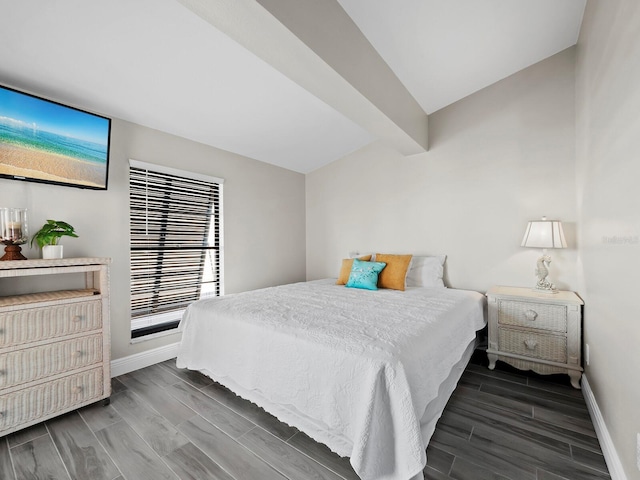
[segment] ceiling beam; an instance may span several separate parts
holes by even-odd
[[[177,0],[183,5],[333,108],[403,154],[410,155],[425,152],[428,146],[428,119],[426,114],[344,11],[336,0],[215,0]]]

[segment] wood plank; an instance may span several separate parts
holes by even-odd
[[[168,370],[182,380],[197,388],[201,388],[212,384],[213,380],[201,373],[197,371],[186,369],[179,369],[176,365],[176,359],[171,359],[159,364],[162,367]]]
[[[7,436],[9,448],[12,448],[23,443],[30,441],[38,437],[49,434],[43,421],[42,422],[27,428],[18,431],[11,434]]]
[[[465,371],[480,374],[484,376],[498,378],[508,381],[527,385],[529,377],[522,372],[517,373],[504,371],[497,366],[494,370],[489,370],[487,365],[481,365],[473,363],[469,363]]]
[[[473,423],[467,420],[464,416],[445,410],[438,423],[437,427],[443,431],[459,437],[465,440],[469,439],[473,430]]]
[[[312,480],[342,480],[339,476],[311,458],[303,454],[299,451],[261,428],[257,427],[238,439],[238,441],[277,470],[289,478]]]
[[[0,437],[0,479],[7,480],[14,480],[15,478],[11,459],[8,445],[6,436],[5,438]]]
[[[113,424],[122,421],[122,418],[116,410],[110,405],[105,406],[100,403],[96,403],[78,410],[78,412],[90,428],[95,432]]]
[[[591,451],[572,445],[571,447],[573,460],[589,467],[600,471],[604,473],[608,473],[608,471],[605,460],[603,455],[599,453],[595,453]]]
[[[43,435],[25,443],[19,445],[11,449],[11,456],[12,456],[17,480],[68,480],[69,476],[61,459],[49,435]]]
[[[177,476],[166,466],[160,458],[135,432],[126,422],[119,422],[96,432],[96,436],[114,461],[125,478],[140,480],[176,480]]]
[[[185,445],[190,442],[167,420],[153,409],[139,397],[130,391],[123,391],[118,394],[113,396],[111,405],[120,415],[145,441],[159,456],[164,456],[175,450]]]
[[[166,389],[167,393],[183,403],[233,438],[237,438],[253,429],[255,424],[192,386],[187,384],[182,383],[170,386]]]
[[[192,443],[188,443],[187,445],[175,450],[165,457],[165,460],[169,466],[178,476],[182,480],[235,480],[232,476],[225,471]]]
[[[217,464],[237,479],[284,480],[284,476],[279,473],[269,465],[223,432],[205,421],[194,419],[182,423],[178,427],[197,447],[205,453]]]
[[[542,446],[530,443],[520,438],[516,435],[495,432],[481,427],[475,428],[470,441],[471,444],[483,449],[489,454],[502,459],[517,462],[521,465],[527,465],[531,467],[544,469],[553,464],[554,473],[571,478],[579,478],[583,480],[597,480],[611,477],[603,473],[594,470]]]
[[[554,423],[562,425],[565,429],[596,438],[595,430],[590,418],[585,418],[581,416],[579,418],[573,415],[562,412],[559,412],[551,408],[539,407],[540,406],[534,408],[534,418],[542,420],[549,423]]]
[[[520,386],[526,388],[527,384],[512,382],[500,376],[488,376],[475,372],[465,371],[459,381],[464,382],[465,386],[470,385],[479,388],[482,384],[493,385],[505,388],[510,388],[515,384]]]
[[[298,430],[281,422],[275,417],[264,410],[255,404],[238,396],[218,383],[214,382],[213,384],[203,388],[201,391],[207,394],[222,404],[278,437],[284,440],[291,438]]]
[[[451,480],[451,477],[450,477],[435,469],[427,465],[423,470],[423,474],[425,478],[425,480]]]
[[[154,364],[143,369],[128,373],[121,378],[133,377],[134,378],[142,378],[153,383],[159,387],[164,388],[168,387],[178,382],[182,383],[184,381],[168,369],[163,367],[159,364]]]
[[[483,384],[480,388],[480,392],[487,393],[500,398],[511,400],[535,407],[542,407],[547,408],[570,415],[590,419],[589,414],[585,404],[573,398],[540,390],[536,392],[531,392],[530,387],[525,387],[514,384],[508,388],[499,387],[494,385]],[[538,395],[541,391],[545,395]]]
[[[551,423],[535,418],[529,418],[486,405],[481,405],[470,402],[459,402],[454,405],[449,405],[445,411],[455,412],[463,416],[473,425],[489,425],[504,431],[511,431],[511,427],[519,428],[529,432],[541,435],[570,444],[574,444],[594,451],[599,452],[600,448],[597,438],[574,431],[561,423]]]
[[[152,370],[145,369],[135,372],[124,375],[118,377],[127,387],[130,390],[150,404],[154,409],[175,426],[193,417],[196,413],[177,400],[167,394],[167,392],[155,382],[153,377],[155,377],[155,381],[160,381],[158,375],[152,376]],[[181,381],[177,379],[175,383]],[[165,386],[170,386],[170,383]]]
[[[449,401],[450,404],[455,404],[460,401],[464,402],[469,401],[473,401],[492,406],[498,407],[509,412],[533,417],[533,407],[516,400],[501,397],[494,394],[477,391],[459,385],[453,393]]]
[[[444,451],[433,445],[429,445],[426,450],[427,458],[427,465],[432,468],[446,475],[448,475],[454,462],[455,456],[448,453]]]
[[[51,436],[65,465],[70,476],[74,480],[111,480],[121,474],[93,433],[76,411],[46,422]]]
[[[118,393],[127,389],[127,387],[117,378],[112,378],[111,380],[112,394],[113,395]]]
[[[530,429],[523,428],[513,423],[509,423],[487,418],[481,420],[476,416],[472,417],[468,412],[460,412],[450,409],[443,414],[444,422],[459,421],[467,420],[472,425],[472,429],[482,428],[490,430],[493,432],[500,433],[517,437],[519,441],[523,440],[531,444],[534,444],[553,451],[568,458],[572,457],[569,443],[554,438]]]
[[[337,473],[344,478],[348,480],[360,480],[350,463],[349,458],[340,456],[330,450],[326,445],[316,442],[307,435],[302,432],[298,432],[286,442],[305,454]]]
[[[562,477],[541,469],[538,469],[538,480],[573,480],[571,479],[566,477]]]
[[[510,478],[521,480],[536,480],[536,468],[521,462],[514,458],[505,458],[493,455],[489,445],[485,445],[471,444],[470,442],[445,432],[436,429],[430,443],[444,451],[449,453],[457,457],[462,457],[469,461],[492,471],[499,472]]]
[[[569,396],[583,401],[584,399],[583,391],[575,388],[570,383],[569,376],[563,375],[562,376],[567,382],[563,384],[552,381],[545,380],[545,377],[529,377],[527,384],[530,387],[552,392],[563,395]]]
[[[450,475],[453,478],[457,480],[512,480],[507,477],[492,471],[479,465],[470,462],[461,457],[456,457],[451,470]]]

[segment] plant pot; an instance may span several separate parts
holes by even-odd
[[[63,259],[63,245],[47,245],[42,248],[42,259]]]

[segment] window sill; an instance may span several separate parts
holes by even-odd
[[[177,327],[172,329],[159,332],[138,337],[130,339],[130,344],[135,344],[140,343],[162,337],[167,336],[181,334]]]

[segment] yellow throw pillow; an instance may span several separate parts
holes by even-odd
[[[381,288],[392,289],[404,291],[405,289],[405,281],[407,273],[412,257],[412,255],[404,255],[382,254],[376,253],[376,262],[383,262],[387,264],[385,268],[380,273],[378,281],[378,287]]]
[[[338,279],[336,283],[338,285],[344,285],[348,282],[353,263],[353,258],[348,259],[343,259],[341,268]],[[365,255],[367,256],[357,257],[359,260],[366,261],[370,261],[372,256],[373,255]]]

